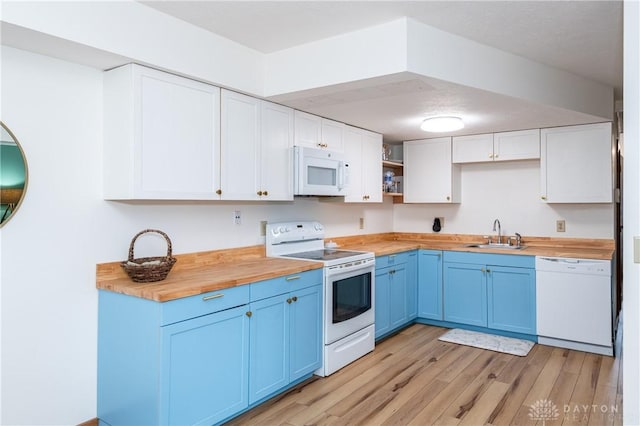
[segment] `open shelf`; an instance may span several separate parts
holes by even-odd
[[[403,163],[395,161],[386,160],[382,160],[382,163],[384,167],[398,168],[402,168],[403,167]]]

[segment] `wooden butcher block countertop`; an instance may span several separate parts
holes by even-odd
[[[424,249],[483,253],[557,257],[579,258],[609,260],[613,259],[614,247],[614,241],[607,239],[581,239],[538,237],[522,237],[524,249],[489,249],[466,247],[467,244],[483,243],[483,237],[478,235],[436,234],[393,233],[391,234],[378,234],[370,236],[361,236],[336,238],[331,239],[338,244],[340,249],[355,250],[364,250],[374,252],[377,257],[415,249]]]
[[[96,288],[161,302],[200,294],[310,270],[323,268],[323,263],[303,260],[272,258],[265,257],[264,246],[252,246],[240,248],[176,255],[178,260],[165,280],[154,283],[136,283],[130,280],[118,262],[97,264]],[[520,250],[471,248],[464,245],[483,242],[482,236],[474,235],[444,234],[384,233],[326,239],[337,243],[340,249],[370,251],[380,256],[418,249],[440,250],[536,256],[564,257],[611,260],[614,252],[614,241],[607,239],[578,239],[523,236],[523,244],[527,248]]]
[[[97,265],[97,288],[147,299],[162,302],[242,285],[305,271],[323,268],[322,262],[264,257],[264,246],[254,246],[244,248],[195,253],[175,256],[178,260],[165,280],[153,283],[136,283],[130,280],[118,262]]]

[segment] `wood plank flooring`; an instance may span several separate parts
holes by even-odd
[[[535,345],[527,357],[521,357],[443,342],[436,339],[448,329],[415,324],[378,344],[373,352],[326,378],[313,378],[231,421],[227,425],[285,425],[289,426],[320,425],[535,425],[561,426],[579,424],[588,425],[622,425],[622,378],[621,359],[540,345]]]

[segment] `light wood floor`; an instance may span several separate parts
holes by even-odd
[[[622,425],[622,382],[621,359],[535,344],[528,356],[521,357],[443,342],[436,339],[448,329],[416,324],[377,345],[375,351],[328,377],[312,379],[231,421],[229,425],[427,425],[438,424],[455,425],[541,425],[554,426],[579,424],[598,425]],[[557,416],[552,411],[547,414],[532,410],[532,405],[544,400],[555,405]]]

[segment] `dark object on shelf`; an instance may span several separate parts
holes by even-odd
[[[437,216],[434,220],[434,222],[432,228],[434,232],[440,232],[441,228],[441,223],[439,218]]]
[[[128,260],[120,263],[122,267],[129,276],[135,282],[140,282],[144,283],[164,280],[175,263],[177,259],[172,256],[172,244],[167,234],[159,230],[151,229],[147,229],[140,232],[134,236],[130,244],[128,256]],[[134,248],[135,242],[140,235],[151,232],[157,233],[163,236],[167,243],[167,252],[166,256],[138,258],[134,259]]]

